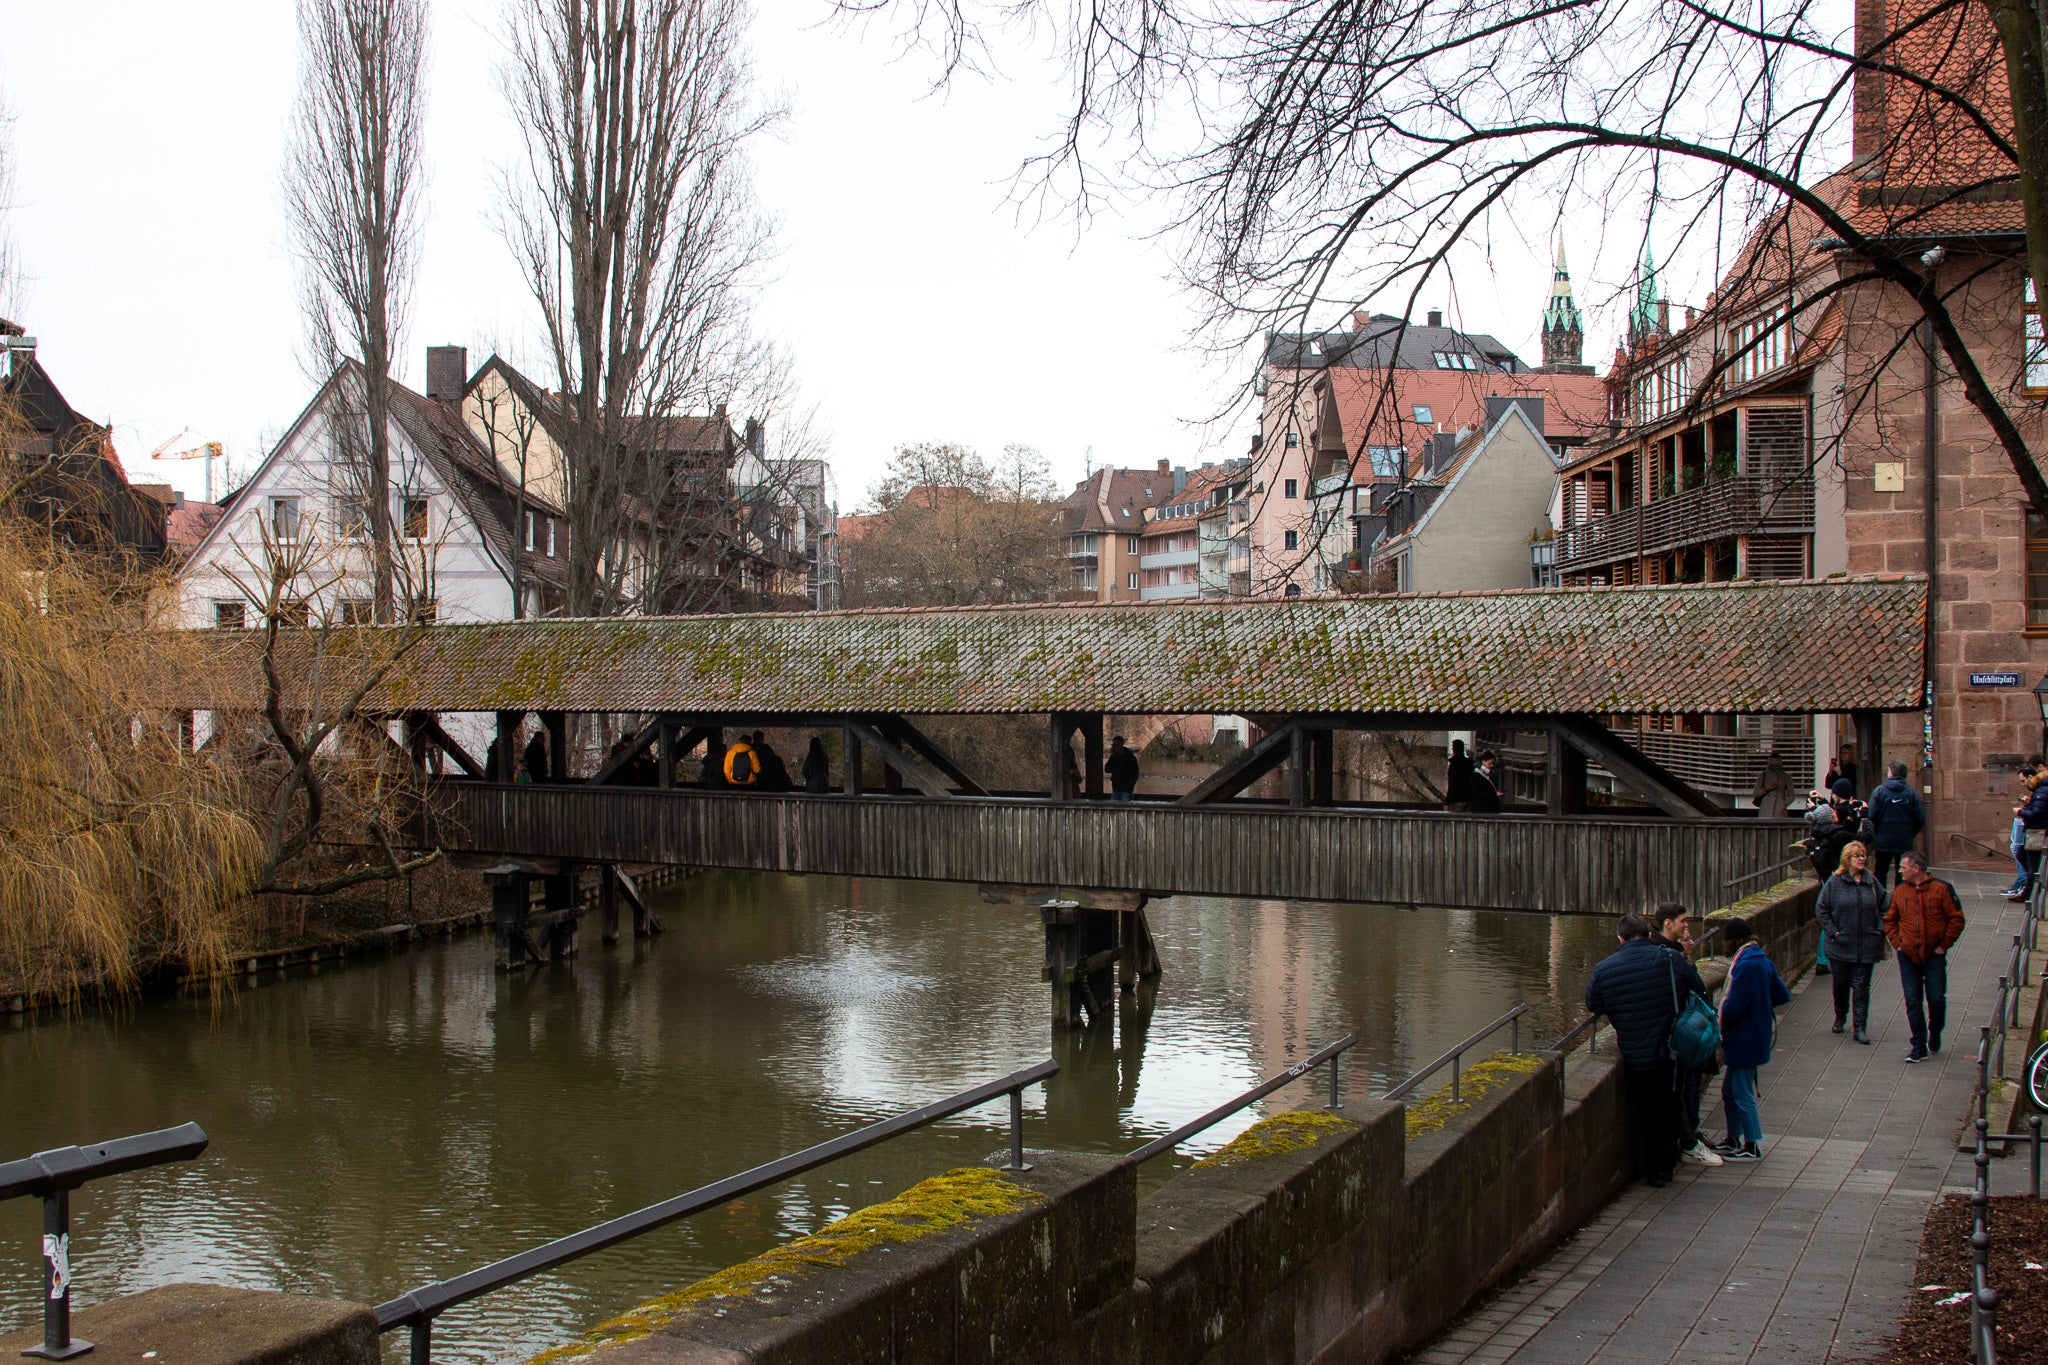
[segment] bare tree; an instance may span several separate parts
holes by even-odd
[[[7,218],[12,208],[13,166],[7,138],[12,126],[12,120],[4,104],[0,104],[0,312],[7,308],[14,293],[16,264],[10,236],[7,230]]]
[[[337,423],[336,444],[366,517],[375,620],[394,620],[394,541],[390,453],[391,373],[416,260],[427,19],[425,0],[298,0],[302,88],[284,175],[288,218],[305,274],[307,319],[313,351],[326,371],[343,355],[362,365],[360,413],[349,412]]]
[[[747,140],[773,119],[751,97],[745,6],[738,0],[544,0],[509,10],[513,53],[504,81],[525,142],[525,175],[508,177],[506,232],[538,305],[559,392],[571,612],[582,615],[623,611],[640,599],[652,517],[664,501],[708,482],[699,448],[673,438],[672,420],[689,413],[714,413],[766,363],[745,327],[753,286],[768,249],[768,226],[754,204],[745,157]]]
[[[1060,575],[1057,491],[1044,458],[1032,447],[1011,445],[993,465],[968,447],[943,443],[914,443],[900,447],[869,496],[877,519],[855,544],[844,548],[847,604],[873,606],[952,606],[1048,600],[1056,590]]]
[[[1523,234],[1532,246],[1574,216],[1636,237],[1631,262],[1656,238],[1665,257],[1724,267],[1759,229],[1802,221],[1844,257],[1835,295],[1874,285],[1903,302],[1954,370],[2035,508],[2048,515],[2048,488],[2019,423],[2032,406],[2013,364],[1974,353],[1961,306],[1982,272],[1939,270],[1922,256],[1970,205],[2012,204],[2024,226],[2024,246],[1984,245],[1992,255],[2024,256],[2029,277],[2048,278],[2048,73],[2041,6],[2028,0],[1931,0],[1879,10],[1885,26],[1859,33],[1848,9],[1788,0],[1739,5],[1723,0],[1591,0],[1535,5],[1506,0],[1318,0],[1272,6],[1241,0],[1106,0],[1058,12],[1042,0],[840,0],[844,11],[902,10],[953,66],[973,64],[991,24],[1017,20],[1061,22],[1073,74],[1073,102],[1061,146],[1032,168],[1079,196],[1091,195],[1113,141],[1119,172],[1175,194],[1190,275],[1215,305],[1219,339],[1247,339],[1285,319],[1304,326],[1378,296],[1401,301],[1404,315],[1427,288],[1442,288],[1453,248]],[[1826,182],[1838,170],[1850,177],[1847,197]],[[1854,156],[1843,154],[1854,100]],[[1900,327],[1900,345],[1919,345],[1913,325]]]

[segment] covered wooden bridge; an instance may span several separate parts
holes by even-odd
[[[1729,880],[1785,859],[1796,824],[1731,816],[1608,729],[1619,715],[1848,713],[1873,737],[1882,711],[1918,709],[1923,699],[1924,580],[1897,577],[1485,594],[544,621],[340,633],[289,640],[279,661],[289,691],[341,695],[368,684],[367,711],[400,723],[415,762],[449,771],[412,837],[525,874],[559,875],[571,866],[652,863],[945,880],[1101,895],[1212,894],[1605,913],[1668,899],[1716,905]],[[1343,729],[1447,731],[1508,726],[1550,735],[1546,810],[1497,816],[1339,806],[1333,801],[1332,734]],[[1246,715],[1265,733],[1177,801],[1102,801],[1106,716]],[[884,791],[863,789],[857,760],[826,794],[739,792],[690,785],[704,747],[756,726],[832,729],[846,758],[872,753],[889,776]],[[1036,793],[988,792],[970,776],[971,756],[947,753],[920,728],[921,718],[964,713],[1046,716],[1045,783]],[[234,708],[260,695],[254,643],[231,638],[190,705]],[[606,715],[633,737],[592,772],[575,776],[560,766],[569,716]],[[555,768],[546,784],[513,783],[519,726],[532,714],[551,732]],[[1587,809],[1589,761],[1646,797],[1654,812],[1620,815]],[[456,741],[451,714],[494,716],[496,763]],[[1285,773],[1286,801],[1246,800],[1244,791],[1275,770]],[[1080,795],[1070,798],[1068,770],[1079,738]]]

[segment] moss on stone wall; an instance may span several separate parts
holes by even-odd
[[[1261,1120],[1224,1147],[1194,1164],[1194,1169],[1214,1168],[1252,1162],[1307,1148],[1334,1134],[1358,1130],[1358,1124],[1328,1110],[1302,1110],[1279,1114]]]
[[[959,1168],[926,1180],[897,1197],[855,1212],[816,1232],[708,1276],[596,1326],[580,1339],[536,1356],[528,1365],[550,1365],[589,1354],[602,1346],[642,1339],[683,1314],[726,1300],[757,1297],[770,1303],[799,1277],[821,1269],[844,1267],[861,1253],[886,1244],[910,1242],[1020,1210],[1043,1201],[1044,1196],[989,1167]]]
[[[1409,1142],[1422,1135],[1441,1131],[1454,1116],[1467,1111],[1483,1096],[1514,1078],[1541,1069],[1546,1059],[1536,1054],[1499,1054],[1465,1068],[1461,1073],[1458,1099],[1452,1099],[1448,1086],[1420,1102],[1408,1106],[1405,1114],[1406,1136]]]

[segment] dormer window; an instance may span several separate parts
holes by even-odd
[[[1433,411],[1431,406],[1427,404],[1414,404],[1411,409],[1414,422],[1420,425],[1430,425],[1434,423]]]
[[[1433,353],[1436,368],[1443,370],[1458,370],[1473,371],[1477,369],[1477,359],[1470,354],[1438,351]]]

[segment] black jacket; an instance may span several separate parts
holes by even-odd
[[[1114,791],[1134,791],[1140,775],[1139,762],[1135,754],[1128,747],[1113,749],[1105,762],[1104,767]]]
[[[1921,800],[1908,784],[1892,777],[1877,787],[1868,803],[1868,816],[1876,849],[1883,852],[1898,853],[1911,849],[1915,839],[1926,822]]]
[[[1649,1070],[1667,1059],[1667,1039],[1678,1008],[1689,992],[1705,997],[1706,987],[1691,963],[1666,945],[1652,938],[1627,941],[1594,968],[1585,990],[1585,1006],[1590,1013],[1606,1016],[1613,1027],[1627,1067],[1634,1070]]]
[[[1455,755],[1449,759],[1445,798],[1447,804],[1467,803],[1472,799],[1473,779],[1476,764],[1469,755]]]
[[[1476,768],[1471,775],[1470,784],[1469,810],[1474,813],[1501,813],[1502,801],[1498,790],[1485,770]]]
[[[2024,828],[2029,829],[2048,828],[2048,781],[2044,781],[2032,789],[2018,816]]]

